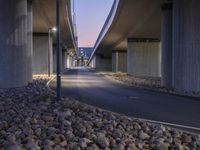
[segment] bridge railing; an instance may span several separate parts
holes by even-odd
[[[95,54],[98,47],[100,43],[109,29],[112,23],[116,13],[118,6],[120,0],[114,0],[114,2],[107,18],[100,32],[100,34],[99,34],[94,46],[94,50],[90,58],[89,63],[90,63],[94,56],[94,54]]]
[[[66,9],[68,13],[68,21],[70,25],[70,31],[73,39],[75,51],[76,54],[77,52],[78,42],[77,38],[78,40],[77,36],[78,37],[77,33],[77,29],[76,25],[74,21],[75,21],[74,18],[75,17],[71,15],[75,15],[73,13],[74,10],[71,9],[74,9],[71,4],[72,0],[69,1],[67,1],[68,5],[68,7],[69,9],[66,8]]]

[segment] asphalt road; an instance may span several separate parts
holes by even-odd
[[[110,80],[98,74],[94,71],[90,69],[84,68],[75,68],[70,70],[66,71],[62,77],[62,94],[67,96],[72,97],[82,102],[99,107],[105,109],[135,117],[140,118],[156,121],[158,121],[186,126],[192,127],[199,128],[199,130],[190,130],[199,134],[200,132],[200,101],[190,98],[176,96],[168,94],[130,87],[126,86]],[[55,80],[51,84],[51,88],[55,88]]]

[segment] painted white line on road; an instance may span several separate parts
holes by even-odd
[[[46,85],[49,89],[49,84],[56,78],[56,74],[53,78],[46,83]],[[66,69],[62,72],[64,73],[70,70],[71,69]]]
[[[51,81],[53,81],[56,77],[55,75],[53,78],[46,83],[46,85],[49,89],[49,85]]]
[[[166,122],[158,121],[147,119],[139,118],[135,118],[142,121],[154,123],[159,124],[171,126],[178,128],[188,129],[191,130],[195,130],[199,132],[200,132],[200,128],[196,127],[189,126],[177,124],[170,123]]]
[[[129,97],[127,98],[129,99],[141,99],[138,97],[131,96]]]

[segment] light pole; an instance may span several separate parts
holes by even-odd
[[[56,38],[57,54],[57,99],[58,101],[61,100],[61,75],[60,66],[61,68],[60,63],[60,0],[56,0],[56,24],[57,32],[56,36],[57,34]]]
[[[49,40],[48,45],[48,77],[50,77],[51,73],[50,59],[51,55],[51,45],[52,47],[51,43],[52,44],[51,40],[51,36],[52,32],[56,32],[57,31],[56,27],[52,27],[54,28],[48,28],[48,36]]]

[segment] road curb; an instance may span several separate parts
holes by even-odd
[[[200,134],[200,128],[196,127],[189,126],[183,125],[172,123],[160,121],[153,120],[141,118],[132,117],[139,120],[140,120],[144,122],[155,123],[153,124],[158,124],[170,127],[171,128],[184,132],[189,134],[198,135]],[[199,133],[196,133],[197,132]]]
[[[128,86],[129,87],[141,89],[146,90],[153,92],[155,92],[163,94],[168,94],[174,96],[182,97],[186,98],[190,98],[196,101],[199,101],[200,103],[200,97],[198,97],[187,95],[175,93],[172,93],[158,90],[145,87],[141,87],[132,85],[128,85],[128,84],[124,82],[113,78],[107,75],[102,74],[100,73],[101,75],[105,77],[105,78],[113,81],[119,84]]]
[[[46,84],[46,87],[50,88],[49,85],[51,82],[52,81],[57,77],[55,75],[53,78],[52,76],[52,80],[51,78]]]

